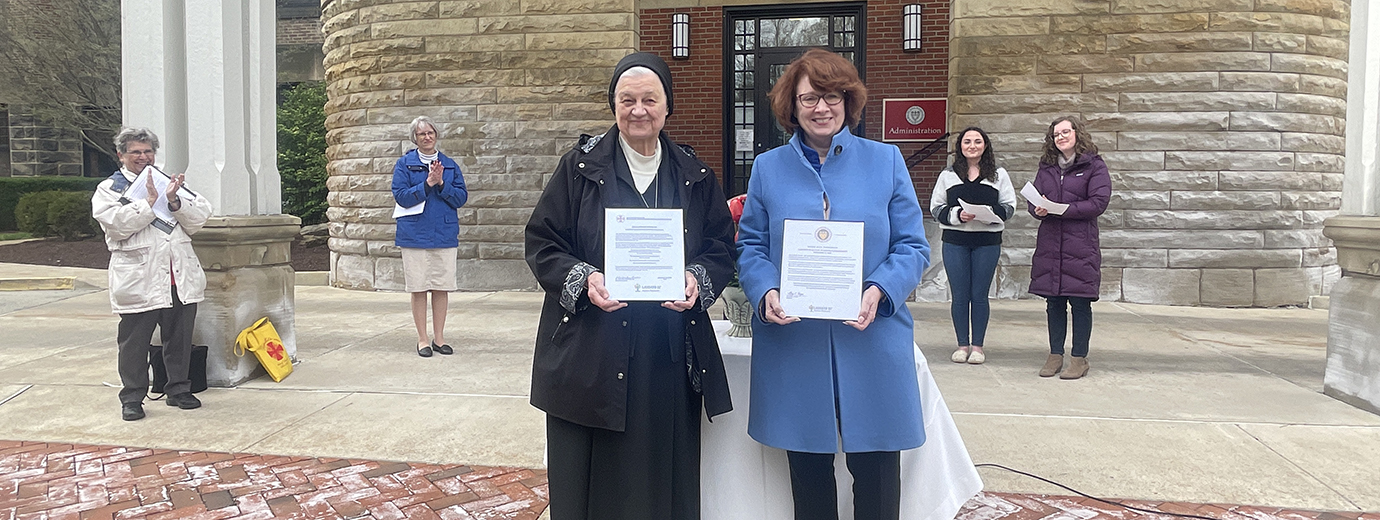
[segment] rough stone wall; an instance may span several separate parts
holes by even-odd
[[[10,177],[12,174],[10,161],[9,126],[8,107],[4,105],[0,105],[0,177]]]
[[[1332,243],[1321,234],[1322,222],[1339,208],[1343,166],[1349,21],[1349,3],[1341,0],[957,0],[953,8],[950,88],[953,129],[978,124],[989,131],[1001,162],[1019,186],[1034,177],[1045,128],[1059,114],[1083,117],[1112,172],[1113,201],[1101,221],[1104,299],[1177,305],[1270,306],[1308,304],[1311,296],[1326,294],[1339,275]],[[998,294],[1024,296],[1035,239],[1035,220],[1020,214],[1006,234]]]
[[[76,130],[55,127],[28,112],[20,105],[10,105],[8,121],[10,167],[12,176],[60,175],[83,176],[83,151],[81,138]]]
[[[574,145],[579,134],[603,132],[613,121],[605,97],[608,79],[617,60],[635,49],[637,23],[633,0],[425,1],[369,0],[329,0],[323,4],[328,92],[327,117],[332,283],[340,287],[395,290],[403,288],[400,253],[393,243],[395,224],[391,214],[394,204],[389,188],[395,159],[414,147],[408,139],[408,124],[416,115],[428,115],[441,126],[439,148],[461,164],[470,193],[468,205],[458,211],[461,225],[457,275],[462,289],[483,290],[536,287],[523,258],[523,227],[559,156]]]

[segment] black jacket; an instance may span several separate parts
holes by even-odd
[[[602,136],[582,136],[579,144],[562,158],[538,202],[525,229],[525,258],[546,295],[537,332],[530,403],[549,414],[585,426],[623,431],[626,423],[627,381],[618,376],[628,371],[631,336],[619,311],[607,313],[589,304],[584,286],[578,287],[579,299],[573,312],[560,304],[570,271],[582,262],[603,269],[604,186],[613,187],[617,181],[613,162],[617,156],[618,130],[616,126]],[[737,254],[733,241],[734,228],[724,195],[712,170],[661,133],[662,155],[682,180],[678,186],[684,211],[686,265],[699,264],[707,270],[713,294],[700,294],[702,300],[717,296],[732,278]],[[688,343],[693,346],[706,411],[709,418],[732,410],[727,377],[708,312],[699,305],[682,313]]]

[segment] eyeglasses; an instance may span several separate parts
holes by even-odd
[[[1053,137],[1058,138],[1068,137],[1070,135],[1074,133],[1074,129],[1066,129],[1062,131],[1053,132],[1052,135]]]
[[[152,156],[156,153],[154,150],[131,150],[123,153],[123,155],[137,156],[141,156],[145,155]]]
[[[810,108],[816,107],[821,99],[829,106],[835,106],[841,103],[844,99],[842,94],[831,92],[823,96],[813,93],[801,94],[797,96],[798,101],[803,107]]]
[[[433,131],[420,131],[416,133],[417,138],[426,137],[435,137],[437,134]]]

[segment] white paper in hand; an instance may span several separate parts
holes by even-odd
[[[1050,201],[1035,188],[1032,183],[1028,181],[1021,190],[1021,195],[1034,205],[1046,209],[1050,214],[1061,215],[1068,209],[1068,204],[1057,203]]]
[[[962,199],[958,199],[963,211],[975,215],[974,220],[990,224],[997,224],[1002,222],[1001,218],[996,215],[989,206],[973,204],[967,202]]]
[[[175,216],[168,209],[168,200],[165,192],[170,181],[168,177],[159,173],[151,166],[147,166],[135,179],[127,190],[125,196],[132,200],[147,199],[147,185],[151,179],[159,196],[151,208],[157,218],[171,225],[177,222]]]
[[[425,199],[420,203],[410,207],[404,207],[395,203],[395,207],[392,215],[394,219],[405,216],[421,214],[425,207]]]

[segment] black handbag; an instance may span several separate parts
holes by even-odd
[[[203,345],[193,345],[191,349],[188,375],[190,380],[192,393],[198,393],[207,389],[207,379],[206,366],[208,347]],[[153,393],[163,393],[168,379],[161,346],[150,346],[149,353],[149,362],[153,373],[151,389]]]

